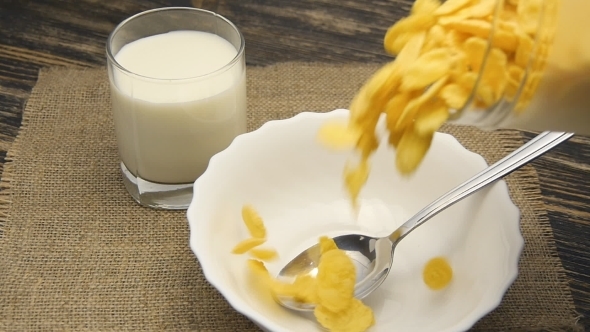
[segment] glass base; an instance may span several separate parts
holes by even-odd
[[[123,178],[123,182],[127,190],[134,199],[141,205],[153,208],[174,210],[187,209],[192,199],[193,191],[193,183],[183,184],[168,184],[154,183],[135,176],[127,169],[123,162],[120,163]]]

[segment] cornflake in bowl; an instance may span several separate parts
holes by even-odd
[[[332,151],[319,144],[316,138],[320,127],[330,121],[347,121],[348,110],[337,110],[327,113],[301,113],[291,119],[268,122],[256,131],[237,137],[228,148],[213,157],[206,172],[195,182],[193,199],[187,212],[190,229],[190,246],[201,264],[205,277],[226,298],[230,305],[267,331],[322,331],[312,315],[302,315],[279,306],[273,299],[268,288],[248,267],[249,254],[236,255],[231,252],[234,246],[251,236],[242,219],[242,208],[246,205],[253,206],[264,221],[266,241],[261,247],[276,249],[278,257],[264,264],[274,277],[289,260],[308,247],[316,243],[321,235],[335,236],[351,232],[377,236],[386,236],[422,207],[488,166],[482,157],[465,149],[454,137],[436,132],[430,151],[412,176],[402,176],[395,169],[395,155],[384,142],[371,158],[370,176],[358,199],[359,211],[355,213],[343,184],[342,169],[353,153],[349,151]],[[506,291],[517,276],[519,259],[524,243],[519,226],[519,211],[510,199],[506,183],[499,181],[442,212],[403,240],[396,249],[392,271],[381,287],[362,301],[374,311],[375,323],[369,331],[465,331],[499,305]],[[424,267],[435,257],[443,257],[452,269],[452,280],[442,289],[434,290],[426,285],[423,276]]]

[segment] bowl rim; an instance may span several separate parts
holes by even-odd
[[[201,247],[199,239],[200,234],[197,230],[199,222],[195,219],[199,196],[194,194],[200,189],[203,182],[210,173],[214,172],[215,166],[229,156],[236,147],[254,139],[276,126],[288,126],[294,123],[309,120],[319,121],[345,117],[349,111],[345,109],[336,109],[328,112],[317,112],[303,111],[289,118],[267,121],[255,130],[237,136],[227,148],[212,157],[206,170],[193,184],[193,196],[187,210],[186,215],[189,226],[189,246],[199,263],[205,279],[222,295],[232,308],[252,321],[261,328],[278,332],[289,331],[269,320],[265,316],[250,308],[246,301],[231,292],[231,287],[224,287],[220,273],[211,267],[215,265],[213,259],[204,254],[207,250]],[[505,222],[503,227],[515,229],[503,232],[509,236],[509,260],[507,264],[508,270],[500,287],[493,292],[489,291],[485,292],[478,304],[473,311],[447,330],[454,331],[460,331],[467,330],[472,327],[480,320],[498,307],[501,303],[507,291],[518,277],[519,267],[519,262],[523,252],[525,243],[520,226],[521,222],[521,213],[519,209],[511,198],[509,189],[505,181],[501,179],[488,187],[500,186],[502,197],[507,200],[506,209],[510,208],[515,215],[516,222]],[[487,168],[488,164],[482,156],[466,148],[452,135],[436,131],[435,136],[449,138],[466,152],[478,157]]]

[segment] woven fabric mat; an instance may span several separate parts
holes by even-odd
[[[253,324],[232,309],[216,290],[207,283],[196,259],[188,247],[189,231],[184,211],[168,211],[154,210],[137,205],[125,191],[120,176],[105,68],[78,70],[56,68],[43,70],[26,106],[21,130],[9,153],[1,183],[0,218],[0,331],[111,330],[175,330],[258,331]],[[520,265],[520,275],[508,292],[499,308],[481,320],[474,329],[484,331],[579,330],[572,298],[554,246],[552,232],[545,214],[536,173],[532,167],[526,167],[507,178],[512,197],[522,212],[522,229],[526,242]],[[248,68],[249,129],[253,130],[268,120],[290,117],[301,111],[327,111],[346,106],[355,92],[375,69],[376,65],[338,65],[287,63],[274,66]],[[452,133],[469,149],[481,154],[490,162],[494,162],[522,144],[522,137],[515,131],[482,132],[471,128],[446,126],[443,131]]]

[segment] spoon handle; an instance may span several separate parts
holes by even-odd
[[[408,220],[389,236],[390,240],[395,244],[404,237],[419,226],[442,211],[486,186],[491,183],[498,180],[550,150],[556,146],[572,137],[574,133],[554,132],[543,132],[529,142],[494,164],[490,166],[431,203],[425,207]]]

